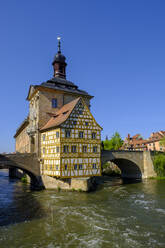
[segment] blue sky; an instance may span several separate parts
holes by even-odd
[[[1,87],[0,94],[0,152],[7,152],[14,151],[14,141],[13,136],[17,127],[28,114],[28,103],[25,99],[27,95],[30,84],[38,84],[51,78],[53,74],[51,62],[57,50],[57,35],[62,36],[62,50],[67,59],[67,78],[75,83],[82,89],[86,90],[94,96],[91,109],[97,121],[103,128],[102,137],[110,136],[117,130],[123,138],[129,133],[133,135],[138,132],[145,137],[149,136],[152,131],[165,130],[165,14],[165,1],[155,0],[101,0],[62,0],[30,0],[26,1],[18,0],[0,0],[0,83]]]

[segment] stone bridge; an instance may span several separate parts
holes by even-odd
[[[20,169],[24,172],[30,177],[31,181],[31,183],[35,188],[40,186],[41,185],[42,185],[40,174],[40,168],[39,161],[36,154],[28,153],[17,153],[15,154],[0,154],[0,168],[9,168],[10,170],[10,174],[16,169]]]
[[[139,179],[143,178],[147,178],[156,176],[156,174],[154,170],[152,156],[153,158],[153,153],[149,151],[125,151],[121,150],[117,151],[109,151],[103,150],[101,153],[101,159],[102,165],[106,162],[110,161],[115,163],[119,168],[121,170],[121,174],[123,178],[139,178]]]
[[[148,151],[121,151],[123,150],[115,151],[107,151],[103,150],[101,153],[101,159],[102,165],[108,161],[112,161],[120,168],[122,177],[125,178],[146,178],[156,176],[156,174],[154,171],[152,157],[152,153]],[[41,175],[40,169],[40,165],[39,160],[36,154],[28,153],[22,154],[24,153],[18,153],[14,154],[0,154],[0,168],[9,168],[11,172],[16,169],[20,169],[28,175],[31,179],[31,184],[36,188],[41,188],[46,187],[45,176]],[[48,182],[52,178],[47,177]]]

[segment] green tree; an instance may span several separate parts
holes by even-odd
[[[154,167],[156,172],[158,176],[163,177],[165,176],[165,154],[156,154],[154,157]]]
[[[103,141],[105,151],[106,150],[117,150],[122,146],[123,142],[123,139],[122,141],[120,134],[117,132],[115,132],[112,136],[110,140],[106,139],[107,140]]]
[[[165,135],[160,141],[160,145],[164,147],[165,147]]]

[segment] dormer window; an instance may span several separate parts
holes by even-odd
[[[52,108],[57,108],[57,100],[58,99],[54,98],[52,100]]]

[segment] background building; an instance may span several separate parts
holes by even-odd
[[[161,139],[165,136],[165,131],[158,131],[160,132],[151,133],[150,137],[147,139],[143,139],[143,137],[139,134],[137,134],[131,137],[130,134],[125,138],[124,143],[122,147],[122,149],[131,150],[146,150],[157,151],[161,151],[165,152],[165,147],[163,147],[160,143]]]

